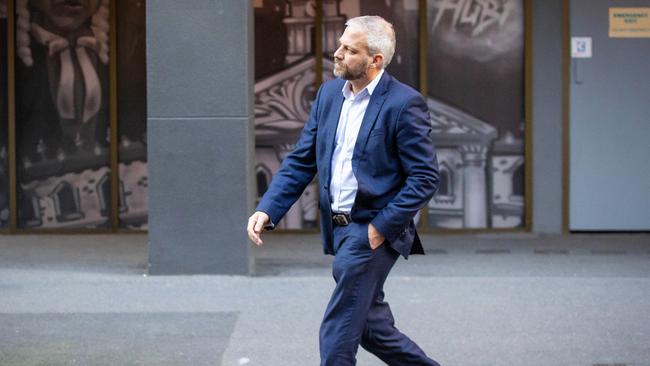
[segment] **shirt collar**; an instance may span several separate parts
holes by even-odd
[[[378,84],[380,80],[384,73],[384,69],[381,69],[377,76],[361,91],[357,95],[353,95],[352,90],[351,83],[348,79],[345,83],[342,89],[342,92],[346,100],[347,99],[351,99],[353,100],[367,92],[369,96],[371,96]]]

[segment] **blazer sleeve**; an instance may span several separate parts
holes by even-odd
[[[269,215],[271,224],[268,228],[272,229],[282,218],[301,195],[305,188],[313,179],[317,171],[316,156],[316,142],[318,126],[318,108],[321,96],[322,85],[311,108],[310,116],[304,127],[294,150],[285,157],[278,172],[273,177],[269,187],[257,206],[256,211],[262,211]]]
[[[379,212],[371,222],[389,242],[393,241],[406,229],[416,213],[426,205],[433,196],[438,186],[439,176],[437,158],[431,135],[432,131],[428,108],[423,99],[419,95],[410,99],[403,107],[398,117],[396,129],[396,145],[400,162],[405,178],[403,186],[390,202]]]

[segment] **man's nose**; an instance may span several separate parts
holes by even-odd
[[[342,46],[335,51],[334,56],[336,59],[340,60],[344,59],[343,58]]]

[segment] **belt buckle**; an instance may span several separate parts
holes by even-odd
[[[342,214],[336,214],[333,216],[333,220],[336,225],[341,226],[346,226],[350,223],[346,215]]]

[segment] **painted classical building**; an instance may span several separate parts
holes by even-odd
[[[500,139],[496,128],[470,114],[429,96],[427,102],[431,116],[434,140],[438,151],[441,179],[439,191],[427,206],[425,218],[430,228],[459,228],[518,227],[523,224],[523,158],[523,143],[508,134]],[[315,14],[308,1],[294,1],[286,5],[284,23],[287,29],[288,45],[285,69],[255,82],[256,171],[258,198],[264,193],[274,174],[279,168],[282,160],[293,148],[309,115],[311,103],[316,94],[315,62],[312,41]],[[303,195],[287,214],[278,227],[285,229],[300,229],[317,227],[318,189],[315,181],[308,186]],[[324,55],[332,55],[336,49],[338,37],[343,33],[346,16],[341,14],[336,0],[324,1]],[[323,61],[323,81],[333,78],[333,63],[326,57]]]
[[[19,220],[22,228],[64,228],[109,227],[111,202],[111,182],[110,169],[106,166],[98,168],[87,168],[98,164],[94,161],[87,161],[86,156],[67,156],[54,160],[45,160],[24,168],[25,175],[33,178],[20,184],[19,205]],[[119,218],[123,227],[146,229],[148,212],[148,173],[146,160],[142,158],[145,147],[140,142],[128,147],[122,146],[122,161],[119,165]],[[108,149],[98,149],[97,160],[108,161]],[[134,159],[128,159],[131,154]]]

